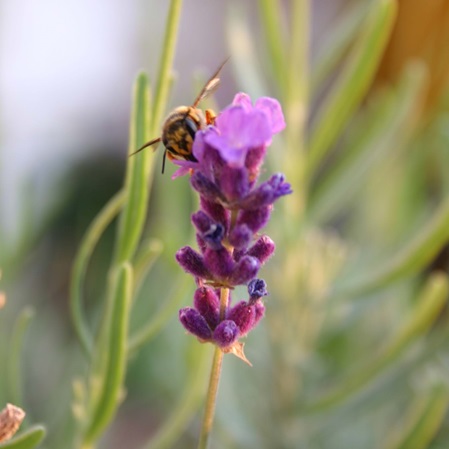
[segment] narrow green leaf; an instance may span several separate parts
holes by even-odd
[[[284,133],[286,149],[282,153],[282,164],[286,176],[290,183],[295,194],[288,197],[284,203],[285,211],[294,228],[300,227],[308,195],[307,163],[306,132],[306,125],[309,103],[309,87],[310,7],[309,0],[299,0],[291,4],[290,31],[290,43],[288,47],[288,58],[286,68],[286,86],[283,90],[282,102],[287,126]],[[275,160],[279,161],[279,154]],[[271,153],[273,158],[275,153]]]
[[[437,385],[428,393],[424,397],[420,397],[418,403],[414,405],[410,413],[411,416],[406,417],[407,424],[405,429],[400,437],[396,437],[393,443],[387,444],[387,449],[424,449],[428,448],[442,424],[449,405],[449,392],[447,386],[443,385]]]
[[[425,88],[427,79],[424,67],[418,63],[408,67],[396,88],[382,93],[370,104],[354,124],[353,131],[344,143],[345,150],[341,157],[333,164],[320,180],[316,190],[311,192],[309,215],[313,222],[328,220],[332,215],[342,209],[345,204],[358,189],[353,187],[359,185],[375,162],[389,153],[400,151],[409,138],[414,129],[417,108]]]
[[[130,305],[131,305],[133,277],[132,268],[127,262],[117,267],[114,277],[112,292],[109,298],[110,318],[107,335],[108,337],[104,350],[107,354],[105,367],[101,384],[101,391],[98,397],[98,401],[92,415],[91,421],[85,435],[85,441],[89,443],[95,440],[107,426],[114,416],[119,403],[123,383],[125,376],[127,356],[126,345],[128,330]]]
[[[23,350],[23,342],[25,334],[34,315],[34,309],[30,307],[25,307],[21,312],[15,323],[10,344],[9,361],[7,364],[8,372],[8,380],[9,402],[17,404],[23,404],[21,392],[22,389],[20,384],[23,379],[21,367],[21,361]]]
[[[397,6],[395,0],[380,0],[373,3],[365,24],[362,33],[330,92],[321,105],[311,133],[308,169],[309,178],[313,175],[335,141],[350,116],[359,105],[370,86],[389,36],[395,17]]]
[[[133,264],[135,276],[135,290],[138,290],[141,283],[146,275],[160,255],[163,249],[163,245],[161,241],[154,239],[150,239],[142,244],[140,249],[136,256],[134,264]]]
[[[151,127],[152,138],[154,137],[161,121],[164,110],[167,102],[169,90],[172,80],[171,74],[176,44],[182,5],[182,0],[171,0],[165,31],[166,29],[159,67],[159,73],[157,79],[155,102],[152,110]]]
[[[356,35],[360,30],[364,15],[366,14],[367,6],[363,1],[359,4],[351,5],[350,10],[345,9],[342,19],[338,21],[335,27],[324,34],[322,43],[316,52],[316,57],[312,69],[310,90],[315,94],[321,90],[322,86],[326,79],[334,73],[344,54],[348,51],[350,44],[356,41]]]
[[[421,292],[417,303],[403,324],[383,348],[378,356],[374,358],[360,371],[351,376],[332,391],[326,394],[313,405],[306,407],[307,411],[312,412],[322,411],[347,399],[358,392],[365,386],[372,381],[395,361],[406,348],[431,327],[438,315],[444,308],[449,290],[449,284],[447,276],[443,274],[434,274],[428,280]]]
[[[285,89],[287,70],[287,55],[286,51],[287,45],[287,41],[285,33],[286,26],[281,17],[282,6],[279,0],[259,0],[259,8],[261,17],[262,29],[264,31],[266,44],[271,64],[270,65],[275,77],[276,83],[281,90]]]
[[[411,238],[407,245],[401,249],[396,250],[393,254],[386,262],[378,264],[378,268],[374,269],[365,270],[368,274],[364,277],[352,279],[335,285],[331,295],[336,297],[353,298],[359,298],[374,291],[385,287],[396,281],[419,271],[431,261],[449,239],[449,196],[439,207],[427,223],[414,238]]]
[[[118,214],[124,202],[125,196],[122,190],[112,197],[95,218],[89,227],[84,236],[75,259],[72,272],[70,288],[70,307],[75,330],[85,352],[89,356],[92,351],[93,339],[85,320],[82,309],[82,291],[87,270],[90,259],[98,242],[106,229],[112,221]]]
[[[150,151],[142,151],[136,155],[128,158],[125,183],[125,190],[126,200],[120,218],[115,258],[115,262],[119,264],[132,258],[140,239],[146,217],[150,186],[151,169],[154,161]],[[134,86],[132,115],[130,125],[128,155],[132,153],[149,140],[150,114],[149,109],[149,89],[147,76],[141,72],[137,78]]]
[[[46,434],[46,431],[44,427],[39,425],[35,425],[19,435],[15,436],[14,438],[9,441],[4,443],[0,443],[0,449],[32,449],[38,446],[39,444],[44,438]]]

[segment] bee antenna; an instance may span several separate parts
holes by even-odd
[[[140,152],[144,149],[155,144],[160,142],[161,141],[161,137],[154,139],[146,143],[137,150],[129,155],[129,157],[134,155]]]

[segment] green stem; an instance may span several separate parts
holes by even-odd
[[[21,404],[23,403],[21,391],[21,383],[23,379],[23,375],[21,365],[22,359],[23,343],[25,334],[34,315],[34,310],[28,306],[23,309],[18,318],[15,324],[11,340],[9,361],[6,365],[8,369],[8,385],[10,393],[10,401],[17,404]]]
[[[207,393],[205,410],[199,442],[198,449],[207,449],[208,443],[212,428],[214,417],[218,387],[222,368],[223,354],[222,350],[217,346],[215,349],[209,382],[208,392]],[[229,289],[225,288],[222,288],[220,298],[220,318],[223,319],[229,298]]]
[[[305,138],[305,131],[308,103],[308,83],[309,35],[310,9],[309,0],[299,0],[292,3],[291,20],[291,41],[288,53],[288,63],[286,67],[286,78],[287,92],[284,96],[287,126],[286,132],[287,148],[285,155],[286,159],[283,164],[285,168],[286,176],[292,184],[295,195],[288,198],[284,205],[286,213],[295,224],[300,224],[307,202],[308,180],[306,176],[307,156]]]
[[[85,353],[89,358],[92,352],[93,338],[87,325],[82,306],[82,292],[87,270],[88,263],[98,242],[106,229],[112,221],[118,214],[122,207],[125,200],[125,192],[122,190],[113,196],[98,214],[89,227],[82,241],[75,259],[72,272],[70,288],[70,308],[76,333]]]
[[[172,0],[170,6],[164,40],[164,45],[161,57],[159,73],[155,94],[155,100],[153,108],[150,128],[153,134],[159,125],[167,100],[170,83],[170,72],[173,62],[177,38],[177,34],[179,27],[180,16],[182,7],[182,0]]]

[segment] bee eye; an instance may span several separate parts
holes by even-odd
[[[196,122],[191,118],[190,117],[186,117],[185,122],[185,126],[190,136],[194,139],[195,135],[198,130],[198,126]]]

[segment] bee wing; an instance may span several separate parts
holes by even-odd
[[[204,87],[201,92],[196,99],[194,104],[191,106],[195,108],[198,104],[209,96],[213,94],[218,88],[220,84],[220,80],[219,78],[215,78],[211,80],[204,86]]]
[[[161,141],[161,137],[158,137],[146,143],[141,147],[137,150],[129,155],[129,157],[138,153],[144,149],[151,146],[156,144],[160,142]]]
[[[218,68],[215,72],[209,79],[195,100],[191,107],[196,108],[200,102],[216,91],[219,86],[220,82],[220,78],[218,76],[223,67],[229,58],[227,58]]]

